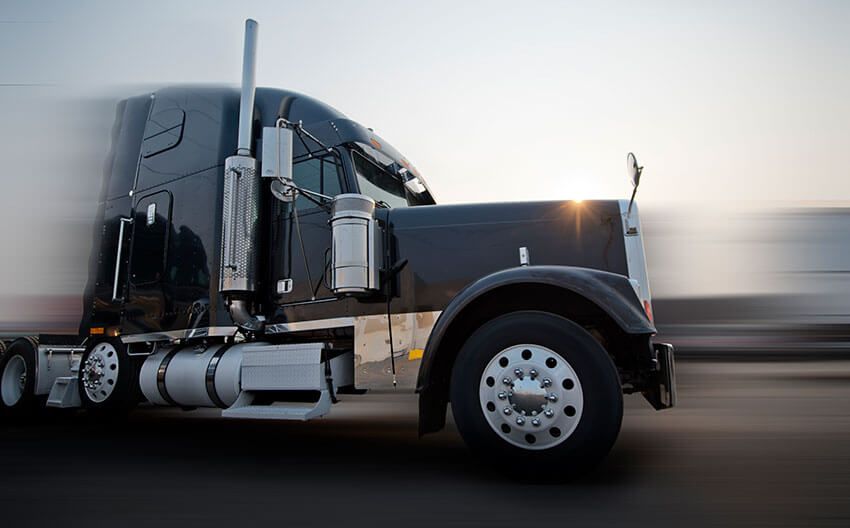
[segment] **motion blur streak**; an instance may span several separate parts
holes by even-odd
[[[850,434],[850,362],[764,363],[680,362],[680,406],[663,416],[654,413],[640,397],[629,397],[623,431],[611,455],[595,473],[580,481],[545,485],[517,481],[511,467],[502,463],[475,464],[453,429],[421,440],[416,438],[416,398],[386,392],[367,395],[362,407],[340,407],[325,420],[305,423],[223,422],[215,411],[136,411],[122,427],[68,420],[17,426],[3,424],[0,437],[0,508],[7,518],[26,519],[36,525],[59,524],[80,507],[77,496],[50,492],[67,488],[101,489],[95,514],[86,517],[86,526],[149,526],[151,522],[168,526],[202,526],[264,522],[300,526],[515,526],[519,525],[623,526],[623,518],[654,526],[846,526],[850,517],[847,439]]]

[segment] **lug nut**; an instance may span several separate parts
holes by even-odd
[[[521,416],[518,416],[516,419],[516,424],[520,426],[524,425],[525,423],[525,418]]]
[[[533,418],[531,424],[535,427],[539,427],[541,423],[539,419],[537,418]]]
[[[503,413],[507,416],[507,415],[511,415],[513,411],[512,410],[510,407],[506,407],[503,409]]]
[[[533,379],[534,379],[538,376],[538,372],[534,369],[531,369],[529,373],[530,377]]]
[[[548,387],[552,385],[552,383],[550,379],[548,378],[544,378],[542,382],[544,387]]]
[[[552,393],[551,393],[547,396],[547,400],[554,403],[555,401],[556,403],[558,399],[556,394]]]
[[[551,409],[547,409],[544,411],[544,415],[548,418],[552,418],[554,415],[554,410],[550,408]]]
[[[499,400],[505,400],[507,397],[506,393],[504,392],[499,392],[497,396]]]
[[[502,381],[504,385],[511,385],[511,381],[510,378],[505,377]]]
[[[523,378],[524,374],[522,369],[516,368],[514,371],[514,375],[521,379]]]

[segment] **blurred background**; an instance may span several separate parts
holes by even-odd
[[[421,170],[440,203],[550,199],[629,198],[625,154],[632,150],[645,168],[637,198],[640,203],[656,319],[661,337],[677,345],[683,404],[668,415],[637,414],[664,427],[665,442],[679,458],[658,455],[643,436],[648,422],[627,418],[623,439],[603,475],[623,485],[643,463],[670,477],[671,490],[710,474],[711,487],[694,490],[671,525],[705,509],[720,494],[729,500],[718,505],[755,525],[765,512],[796,525],[815,523],[847,526],[850,483],[848,406],[850,367],[850,239],[850,2],[840,0],[724,2],[572,2],[242,1],[2,1],[0,15],[0,159],[6,160],[0,197],[0,332],[77,330],[102,169],[116,100],[170,83],[239,83],[243,19],[251,16],[260,22],[258,84],[293,89],[326,101],[389,140]],[[749,472],[729,483],[710,469],[728,464],[724,452]],[[800,479],[819,487],[816,494],[761,485]],[[652,485],[637,498],[614,494],[627,506],[655,498]],[[785,426],[778,426],[770,401],[782,406]],[[706,466],[691,465],[690,455],[704,457]],[[784,458],[784,472],[771,463]]]
[[[262,21],[258,84],[299,90],[334,105],[389,140],[421,169],[440,203],[548,199],[624,198],[630,191],[624,168],[625,153],[633,150],[646,168],[638,196],[644,221],[650,274],[659,328],[681,349],[722,352],[733,342],[748,349],[775,348],[771,326],[782,328],[782,350],[808,344],[825,354],[843,348],[844,327],[850,320],[850,252],[846,251],[850,181],[845,153],[850,140],[850,4],[841,1],[699,2],[592,3],[538,2],[532,8],[507,2],[259,2],[29,2],[6,0],[0,13],[0,155],[11,161],[0,198],[0,237],[8,251],[0,263],[0,329],[20,329],[22,323],[75,328],[79,316],[96,201],[116,100],[170,83],[239,83],[242,19],[250,16]]]

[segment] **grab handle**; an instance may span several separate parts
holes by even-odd
[[[119,282],[123,245],[124,239],[125,225],[132,223],[133,219],[121,217],[119,224],[118,245],[116,255],[114,280],[113,284],[112,301],[115,302],[122,301],[123,297],[118,297]]]

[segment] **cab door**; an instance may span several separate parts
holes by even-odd
[[[122,319],[122,327],[125,333],[144,333],[158,331],[168,327],[168,321],[177,316],[165,284],[166,267],[170,240],[172,236],[172,194],[168,191],[162,190],[141,197],[137,200],[132,225],[128,275],[128,292]]]

